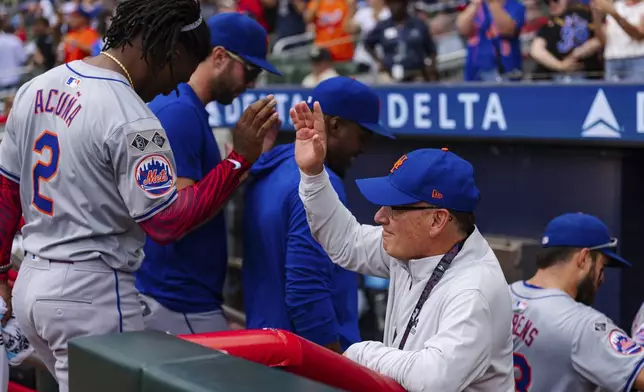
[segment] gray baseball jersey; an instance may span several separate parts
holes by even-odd
[[[176,197],[174,160],[169,143],[160,122],[120,74],[86,64],[81,60],[58,67],[30,81],[18,91],[0,148],[0,173],[20,184],[21,203],[26,224],[23,229],[23,245],[25,250],[41,258],[79,262],[100,259],[113,268],[128,271],[137,270],[143,257],[144,233],[137,223],[144,221],[171,204]]]
[[[555,289],[543,289],[520,281],[513,283],[510,287],[513,303],[513,339],[516,391],[545,392],[572,392],[595,391],[598,386],[607,391],[630,391],[636,377],[644,365],[644,348],[633,341],[607,317],[594,309],[577,302],[566,293]]]
[[[640,308],[634,319],[632,326],[632,338],[638,343],[644,346],[644,302]]]

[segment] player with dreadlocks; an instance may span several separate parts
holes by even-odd
[[[106,48],[98,56],[61,65],[29,81],[18,91],[0,148],[0,297],[10,304],[11,295],[7,282],[12,240],[23,214],[25,223],[22,229],[25,257],[13,290],[13,309],[23,332],[58,383],[61,392],[68,392],[67,341],[77,337],[143,329],[143,317],[132,274],[141,266],[146,233],[152,240],[162,243],[173,241],[212,218],[237,186],[241,178],[261,153],[265,136],[270,130],[272,135],[280,123],[272,95],[253,103],[242,115],[233,132],[234,151],[199,181],[178,191],[175,161],[165,130],[145,102],[162,93],[170,93],[181,82],[187,82],[199,63],[211,53],[209,31],[202,19],[198,3],[193,0],[129,0],[118,7],[107,36]]]
[[[110,57],[120,59],[121,63],[131,74],[136,91],[146,103],[160,93],[168,93],[174,89],[178,83],[186,82],[199,63],[211,53],[210,35],[207,25],[201,20],[199,3],[193,0],[170,1],[166,0],[129,0],[119,5],[117,11],[105,36],[105,44],[102,55],[87,62],[99,66],[106,62],[105,67],[119,72],[118,63]]]

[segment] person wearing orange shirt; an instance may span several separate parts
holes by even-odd
[[[90,26],[91,15],[79,5],[69,16],[68,25],[70,30],[65,36],[64,40],[63,59],[64,63],[76,60],[81,60],[91,55],[93,44],[100,38],[98,32]]]
[[[347,34],[344,28],[345,19],[351,17],[350,12],[350,8],[347,0],[313,0],[309,2],[305,15],[305,22],[315,24],[315,42],[316,46],[327,48],[335,61],[351,61],[354,51],[354,43],[351,35]]]

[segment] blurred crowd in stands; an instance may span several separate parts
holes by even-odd
[[[298,84],[311,88],[326,78],[338,75],[350,75],[369,83],[407,83],[439,80],[492,82],[538,80],[571,81],[597,79],[637,81],[643,78],[640,64],[644,64],[644,2],[636,0],[468,0],[361,0],[201,0],[205,18],[217,12],[245,12],[260,22],[269,31],[271,56],[285,76],[279,77],[264,75],[262,82]],[[11,106],[10,92],[30,77],[63,63],[101,52],[102,38],[118,0],[10,0],[9,4],[0,7],[0,97],[5,99],[0,118],[0,124]]]

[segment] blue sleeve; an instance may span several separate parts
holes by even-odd
[[[202,125],[196,112],[192,107],[184,103],[178,102],[173,102],[157,110],[153,110],[160,121],[166,133],[175,158],[177,173],[177,177],[189,178],[195,181],[200,181],[202,176],[201,159],[201,154],[203,143],[203,134]]]
[[[312,236],[307,222],[304,208],[298,194],[298,189],[297,186],[289,196],[289,229],[287,237],[287,247],[285,268],[286,280],[286,302],[288,314],[296,334],[320,345],[325,345],[339,340],[339,327],[331,295],[331,290],[333,265],[327,254]]]
[[[513,2],[509,5],[507,10],[511,18],[515,21],[516,25],[515,35],[517,36],[520,34],[521,30],[525,24],[525,14],[526,9],[524,5],[518,2]]]

